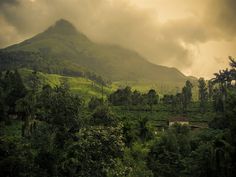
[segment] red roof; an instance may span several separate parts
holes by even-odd
[[[171,117],[173,118],[169,118],[169,122],[187,122],[190,120],[186,117]]]

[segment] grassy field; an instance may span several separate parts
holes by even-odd
[[[107,86],[103,86],[103,90],[101,85],[95,82],[90,80],[83,77],[74,77],[64,76],[56,74],[50,74],[39,72],[37,74],[42,84],[45,85],[47,84],[53,87],[58,86],[59,86],[62,81],[67,81],[72,92],[81,95],[87,99],[88,99],[93,96],[102,97],[102,92],[104,93],[104,97],[105,97],[114,91],[119,88],[123,88],[127,86],[131,86],[132,90],[137,90],[143,93],[147,92],[151,89],[155,89],[161,98],[164,94],[175,94],[179,92],[181,92],[182,86],[183,88],[183,83],[175,84],[166,82],[161,84],[154,83],[150,83],[125,81],[120,81],[114,82]],[[32,72],[32,70],[26,69],[19,70],[19,71],[23,79],[23,80],[27,87],[29,87],[29,82]],[[193,95],[193,100],[197,100],[198,94],[197,83],[193,83],[194,86],[192,91]]]
[[[69,86],[71,91],[74,93],[82,95],[83,97],[87,99],[93,96],[102,97],[102,92],[104,93],[104,97],[112,92],[112,88],[110,87],[105,87],[105,85],[102,89],[102,86],[88,79],[81,77],[73,77],[63,76],[55,74],[49,74],[38,72],[37,75],[42,85],[49,85],[52,87],[59,86],[63,80],[67,82]],[[21,75],[26,86],[27,87],[29,87],[30,83],[30,78],[32,74],[32,70],[24,69],[22,69],[19,71]]]

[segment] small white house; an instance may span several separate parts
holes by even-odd
[[[175,124],[185,125],[189,125],[189,121],[187,117],[173,117],[169,119],[169,126],[171,126]]]

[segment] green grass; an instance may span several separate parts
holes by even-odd
[[[79,94],[87,99],[93,96],[102,97],[102,89],[101,85],[100,85],[95,82],[85,78],[81,77],[74,77],[64,76],[56,74],[50,74],[39,72],[38,71],[38,76],[40,80],[43,85],[49,85],[53,87],[58,86],[60,85],[61,81],[67,81],[72,92],[76,94]],[[155,89],[160,96],[161,97],[165,94],[175,94],[178,92],[180,92],[183,86],[183,83],[175,84],[166,82],[161,84],[153,83],[136,82],[130,81],[124,82],[126,81],[120,81],[118,82],[114,82],[110,85],[103,87],[104,98],[105,97],[113,92],[119,88],[123,88],[127,86],[131,86],[132,90],[137,90],[143,93],[147,93],[150,89]],[[32,74],[32,70],[26,69],[20,69],[19,71],[23,79],[23,80],[27,87],[29,87],[29,82],[31,74]],[[196,85],[193,89],[193,99],[196,100],[197,96],[197,90]]]
[[[81,77],[73,77],[63,76],[55,74],[45,74],[47,73],[38,72],[37,75],[42,85],[50,85],[51,87],[55,87],[60,85],[62,81],[66,81],[69,85],[71,91],[76,94],[79,94],[87,100],[89,98],[93,96],[102,97],[102,86],[88,79]],[[27,87],[29,88],[30,82],[30,78],[32,74],[32,70],[26,69],[22,69],[19,71],[26,86]],[[103,87],[103,91],[104,95],[105,96],[111,93],[112,91],[113,90],[109,87]]]

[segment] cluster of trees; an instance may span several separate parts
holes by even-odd
[[[167,94],[163,96],[162,101],[163,103],[167,105],[170,104],[172,106],[172,110],[186,112],[192,100],[192,90],[193,86],[191,82],[190,81],[186,81],[185,86],[182,88],[182,92],[175,95],[169,95]]]
[[[208,102],[212,103],[215,110],[215,111],[220,112],[224,112],[225,108],[225,102],[227,97],[227,93],[230,89],[234,89],[235,88],[236,80],[236,61],[231,57],[229,57],[231,69],[220,70],[219,73],[215,73],[215,78],[210,79],[212,80],[207,81],[203,78],[198,79],[198,97],[200,112],[205,113],[207,108],[207,104]],[[185,85],[182,89],[182,92],[175,95],[164,95],[162,99],[163,103],[167,105],[169,105],[168,104],[172,106],[172,110],[186,112],[192,100],[192,90],[193,86],[191,82],[190,81],[186,81]]]
[[[219,73],[215,73],[215,78],[212,79],[213,84],[214,83],[218,83],[220,87],[222,90],[222,91],[226,89],[227,88],[232,87],[232,83],[233,81],[235,85],[236,77],[236,69],[235,71],[236,66],[236,62],[234,58],[230,57],[229,56],[230,64],[231,68],[229,70],[228,68],[224,70],[220,70]]]
[[[10,116],[14,116],[16,113],[16,104],[18,100],[22,98],[26,95],[27,91],[21,79],[20,75],[17,70],[13,71],[8,71],[4,73],[1,73],[0,71],[0,120],[3,121],[3,120],[7,122]]]
[[[130,86],[129,88],[128,86],[122,89],[118,89],[113,93],[109,96],[108,100],[112,105],[119,106],[124,105],[128,106],[131,105],[149,105],[151,108],[152,110],[153,105],[159,104],[158,103],[159,99],[159,95],[157,93],[154,89],[150,89],[147,93],[142,94],[142,93],[136,90],[132,91]]]
[[[234,89],[236,85],[236,61],[231,57],[229,57],[230,63],[231,68],[230,69],[220,70],[219,73],[215,73],[215,78],[212,79],[210,83],[210,87],[212,91],[212,98],[214,105],[215,111],[220,112],[224,112],[225,110],[225,102],[227,98],[228,92],[230,90]]]
[[[232,155],[235,155],[234,146],[231,142],[229,132],[215,129],[206,130],[192,136],[187,126],[176,125],[165,132],[161,138],[151,145],[151,147],[147,157],[147,163],[148,167],[153,171],[154,176],[173,177],[185,176],[186,177],[230,177],[234,175],[235,171],[235,157]]]
[[[236,89],[234,83],[227,80],[227,84],[212,81],[208,87],[204,79],[199,79],[199,101],[200,109],[204,112],[206,101],[211,99],[213,103],[217,103],[217,99],[222,101],[223,109],[219,111],[218,107],[214,107],[217,112],[209,123],[210,128],[193,133],[188,126],[175,125],[163,132],[156,132],[151,129],[148,118],[141,118],[136,121],[127,118],[122,120],[113,112],[109,102],[116,106],[140,105],[147,104],[151,107],[158,103],[158,96],[155,90],[151,90],[147,93],[143,94],[128,87],[118,90],[110,95],[108,101],[93,97],[87,104],[79,95],[71,94],[67,82],[62,82],[61,85],[53,88],[48,85],[42,87],[35,71],[32,74],[30,87],[26,89],[17,70],[13,72],[8,71],[0,75],[0,147],[0,172],[1,176],[18,177],[50,177],[74,176],[89,177],[176,177],[232,177],[236,171],[236,118]],[[175,109],[188,110],[192,97],[192,85],[188,80],[180,93],[176,95],[166,95],[163,99],[163,103],[175,105]],[[18,121],[22,127],[21,135],[13,136],[3,129],[9,128],[9,123],[13,124]],[[233,72],[236,65],[232,58],[231,63]]]
[[[32,86],[22,95],[14,97],[14,103],[13,112],[7,111],[3,117],[7,116],[14,113],[17,119],[22,119],[22,131],[20,139],[15,137],[7,136],[1,130],[0,143],[0,171],[2,176],[7,176],[11,177],[20,176],[75,176],[96,176],[101,177],[106,176],[108,170],[114,167],[115,159],[121,157],[123,153],[124,144],[123,140],[122,129],[116,118],[106,106],[101,106],[94,110],[89,115],[84,115],[83,110],[85,109],[83,100],[77,95],[73,95],[70,91],[66,82],[57,87],[53,88],[47,85],[40,89],[37,79],[37,74],[32,72]],[[4,74],[1,78],[1,84],[4,83],[4,86],[11,87],[11,94],[15,93],[14,89],[19,87],[10,84],[15,84],[18,82],[23,84],[19,78],[15,79],[19,72],[15,71]],[[1,129],[5,126],[6,120],[1,118]],[[5,100],[1,96],[1,105],[6,105]],[[2,93],[7,93],[5,87],[0,87],[5,91]],[[13,122],[17,120],[9,119]],[[6,83],[8,77],[9,83]]]
[[[214,73],[215,77],[208,81],[208,83],[202,78],[199,79],[199,94],[200,110],[203,112],[207,111],[206,110],[207,102],[209,102],[213,103],[213,107],[216,112],[225,112],[225,107],[227,96],[230,91],[235,89],[236,77],[236,61],[231,57],[229,57],[229,64],[231,68],[230,69],[220,70],[219,73]]]

